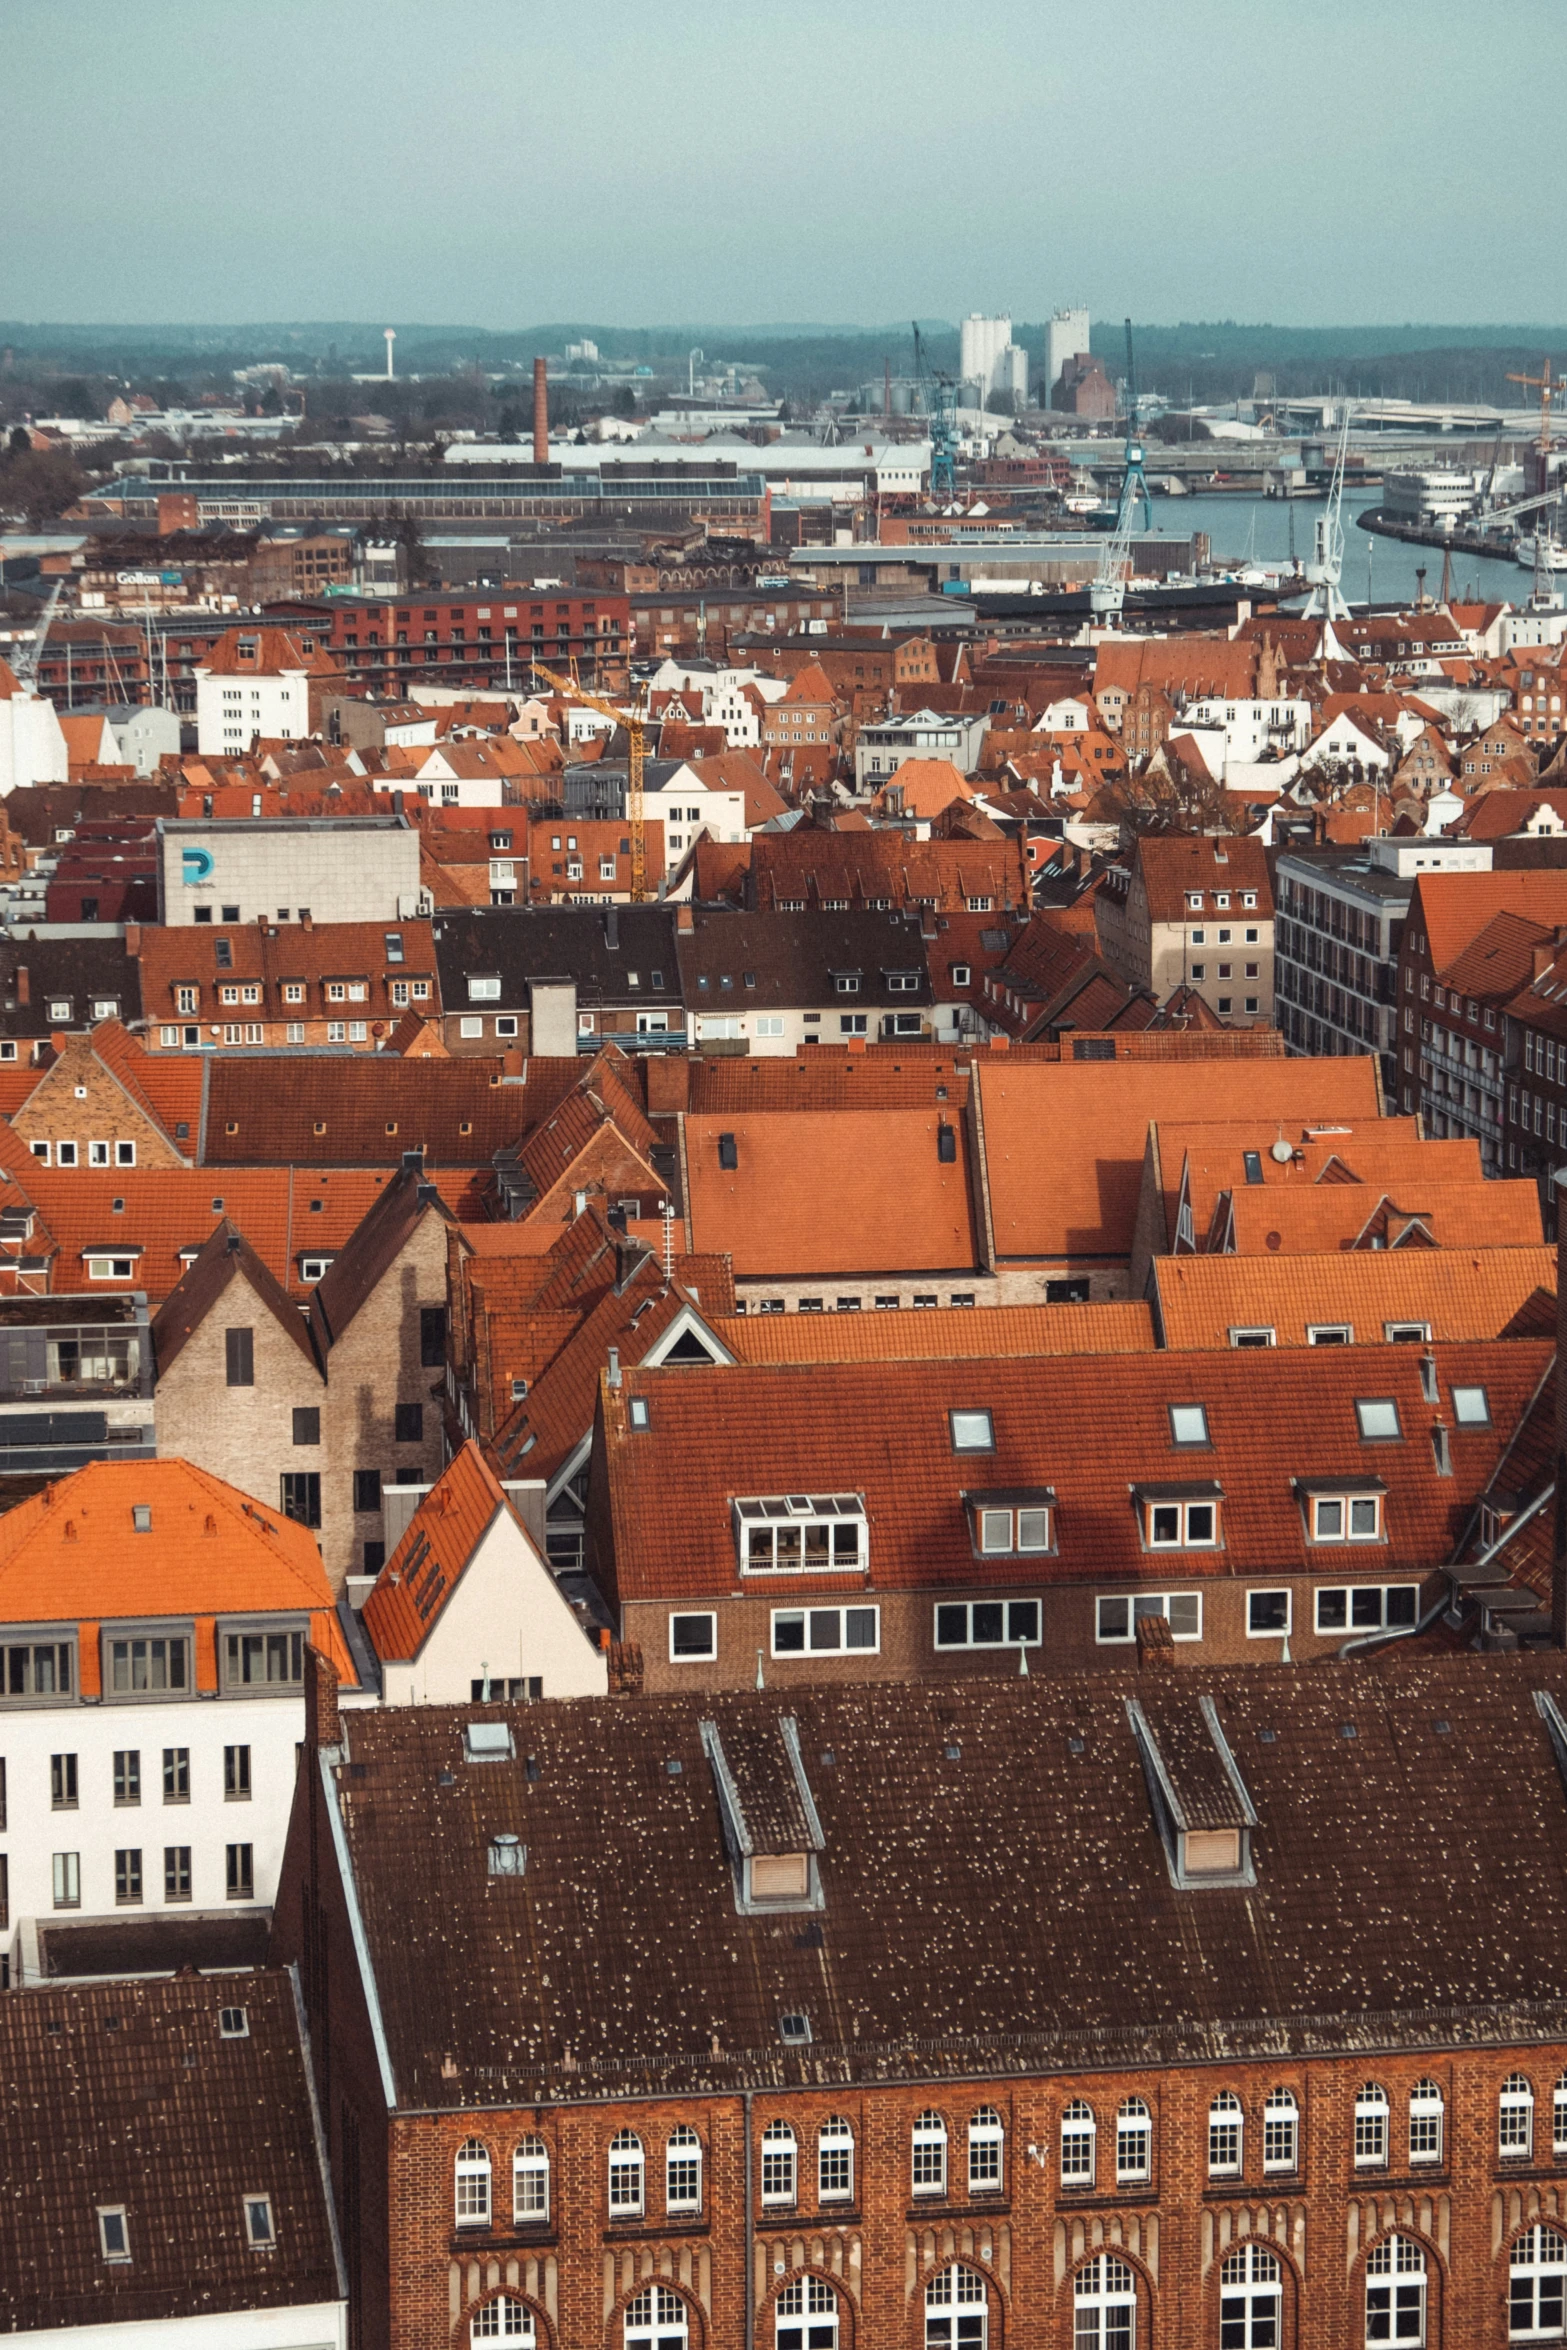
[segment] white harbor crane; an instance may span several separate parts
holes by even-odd
[[[1342,511],[1351,406],[1346,400],[1329,498],[1325,509],[1315,522],[1314,556],[1303,569],[1311,590],[1302,615],[1332,621],[1350,619],[1350,609],[1341,588],[1344,553]]]
[[[1102,548],[1097,572],[1089,587],[1090,613],[1097,618],[1117,618],[1123,611],[1137,503],[1135,495],[1123,496],[1119,517]]]
[[[32,689],[56,608],[62,593],[64,581],[58,578],[52,587],[33,637],[12,656],[10,666],[18,684],[26,691]]]

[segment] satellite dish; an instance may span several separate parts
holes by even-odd
[[[1294,1157],[1293,1146],[1281,1136],[1271,1147],[1270,1156],[1275,1162],[1281,1165],[1290,1163]]]

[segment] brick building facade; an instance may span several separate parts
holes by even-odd
[[[1212,1680],[1205,1713],[1151,1666],[1089,1705],[1075,1677],[914,1704],[890,1691],[723,1699],[712,1710],[632,1701],[338,1717],[321,1677],[277,1914],[276,1955],[299,1958],[350,2274],[353,2343],[423,2350],[509,2339],[546,2349],[1099,2350],[1476,2345],[1559,2338],[1567,2249],[1567,2026],[1555,1887],[1513,1847],[1567,1826],[1558,1736],[1560,1660],[1451,1660]],[[768,1775],[793,1750],[796,1788]]]

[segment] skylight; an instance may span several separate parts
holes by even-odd
[[[1389,1398],[1357,1399],[1355,1406],[1360,1436],[1365,1440],[1396,1440],[1401,1438],[1401,1427],[1396,1400]]]
[[[1200,1404],[1174,1404],[1169,1407],[1169,1414],[1172,1442],[1179,1446],[1206,1446],[1209,1441],[1205,1407]]]
[[[1490,1425],[1490,1416],[1487,1390],[1482,1385],[1454,1386],[1452,1394],[1455,1421],[1460,1428],[1483,1427]]]
[[[950,1417],[953,1451],[959,1453],[991,1452],[995,1449],[992,1413],[987,1409],[952,1410]]]

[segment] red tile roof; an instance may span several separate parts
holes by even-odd
[[[465,1442],[421,1503],[365,1601],[361,1619],[379,1658],[388,1661],[412,1661],[436,1626],[485,1534],[510,1503],[474,1443]]]
[[[947,1105],[928,1109],[688,1115],[686,1123],[686,1202],[696,1249],[730,1255],[737,1276],[839,1274],[894,1267],[912,1272],[972,1268],[977,1261],[966,1128]],[[733,1135],[738,1164],[732,1171],[720,1166],[720,1132]],[[938,1158],[938,1130],[945,1127],[955,1136],[952,1163]]]
[[[1227,1347],[1231,1328],[1272,1328],[1277,1346],[1306,1346],[1311,1325],[1349,1324],[1357,1345],[1384,1343],[1387,1323],[1425,1322],[1438,1342],[1500,1337],[1538,1291],[1549,1292],[1554,1312],[1556,1252],[1545,1244],[1434,1251],[1416,1248],[1303,1255],[1158,1257],[1153,1263],[1154,1305],[1163,1345],[1176,1350]]]

